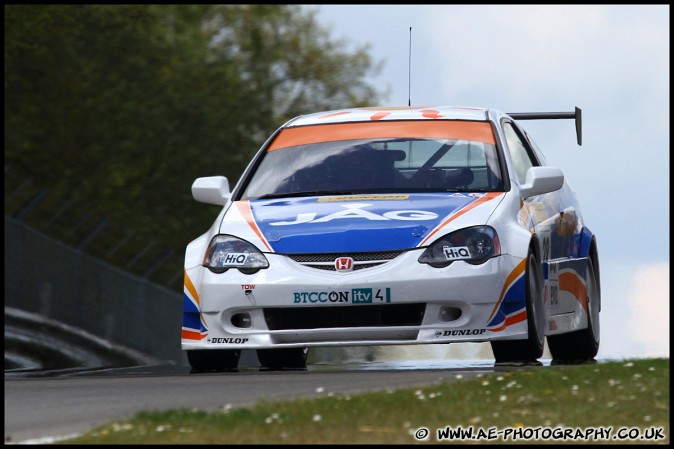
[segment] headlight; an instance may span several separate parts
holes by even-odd
[[[222,273],[231,268],[236,268],[244,274],[253,274],[259,270],[268,267],[269,263],[263,254],[253,245],[246,241],[230,235],[215,235],[211,241],[203,261],[203,266],[215,273]]]
[[[441,238],[426,249],[422,254],[418,260],[421,263],[425,263],[437,268],[445,267],[457,260],[463,260],[468,263],[477,265],[483,263],[490,258],[499,255],[501,250],[498,236],[495,230],[488,226],[476,226],[459,230],[451,233]]]

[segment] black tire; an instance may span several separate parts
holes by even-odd
[[[292,369],[306,369],[306,363],[308,351],[308,348],[304,347],[305,348],[288,348],[266,349],[258,349],[257,352],[258,359],[262,368],[273,370]]]
[[[222,371],[233,370],[237,368],[241,352],[240,350],[217,350],[188,350],[187,355],[188,361],[194,372],[217,371]]]
[[[588,313],[588,326],[584,329],[565,334],[547,336],[549,349],[554,361],[559,362],[582,362],[594,359],[598,352],[600,341],[599,311],[600,307],[600,294],[599,285],[593,263],[592,259],[588,259],[586,271],[586,285]]]
[[[542,279],[541,266],[535,253],[530,250],[527,259],[527,264],[525,274],[525,294],[528,330],[528,338],[524,340],[495,340],[490,342],[497,363],[520,362],[531,362],[541,357],[543,353],[545,342],[545,316],[543,308]]]

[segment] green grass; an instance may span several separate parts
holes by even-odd
[[[610,436],[615,436],[620,428],[628,428],[641,435],[656,431],[666,438],[655,440],[567,440],[568,443],[668,443],[670,412],[669,381],[669,359],[648,359],[554,368],[489,373],[476,378],[458,380],[426,387],[355,395],[329,395],[316,399],[302,399],[285,402],[262,402],[252,407],[209,412],[184,410],[140,413],[133,418],[102,427],[78,438],[60,442],[67,444],[376,444],[384,443],[403,444],[417,443],[413,433],[424,426],[431,433],[423,442],[438,443],[437,430],[447,427],[502,432],[507,429],[541,429],[537,432],[585,431],[589,428],[611,429]],[[505,443],[559,443],[563,441],[517,439]],[[482,439],[483,443],[504,441]]]

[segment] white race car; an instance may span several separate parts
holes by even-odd
[[[532,361],[542,356],[546,336],[551,356],[558,361],[594,359],[599,348],[600,277],[596,238],[583,221],[577,199],[558,168],[548,166],[541,151],[517,122],[529,119],[575,119],[579,146],[581,142],[581,112],[577,107],[574,112],[506,114],[492,109],[445,107],[362,108],[323,112],[298,117],[281,126],[263,145],[231,192],[225,176],[198,178],[191,187],[195,200],[224,207],[208,232],[188,244],[185,259],[182,346],[194,371],[236,369],[242,349],[255,349],[262,368],[305,368],[308,348],[320,346],[392,345],[490,341],[496,362]]]

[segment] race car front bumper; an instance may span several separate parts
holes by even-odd
[[[495,257],[477,266],[458,260],[443,268],[435,268],[418,262],[422,249],[405,252],[389,262],[379,266],[350,272],[325,271],[304,266],[283,255],[267,253],[270,267],[251,275],[243,274],[234,268],[218,275],[199,265],[185,271],[185,298],[182,349],[250,349],[304,346],[342,346],[463,342],[526,338],[527,332],[523,279],[522,259],[507,255]]]

